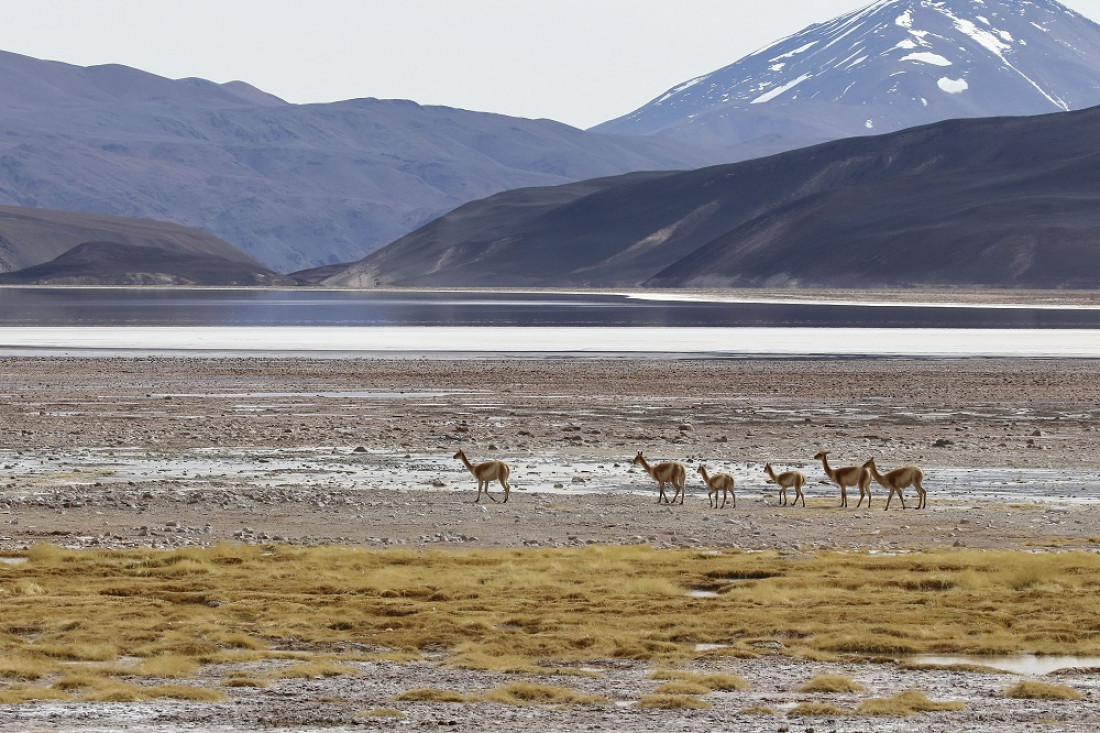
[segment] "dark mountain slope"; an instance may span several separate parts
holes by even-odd
[[[752,161],[682,173],[619,177],[558,188],[513,192],[470,204],[325,280],[329,284],[630,286],[777,285],[877,286],[935,284],[1047,287],[1100,286],[1100,107],[1086,111],[1034,117],[951,121],[882,136],[850,139]]]
[[[223,286],[290,285],[290,279],[260,267],[205,254],[112,242],[84,242],[49,262],[0,275],[0,284],[11,285],[178,286]]]
[[[286,284],[290,282],[222,240],[200,231],[162,222],[18,207],[0,207],[0,284],[75,284],[98,285],[144,284],[244,285]]]

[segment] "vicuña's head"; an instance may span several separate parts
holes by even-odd
[[[633,464],[639,465],[644,463],[645,461],[642,451],[639,451],[633,460]]]
[[[819,451],[814,457],[815,460],[821,460],[827,458],[828,454],[828,451]]]
[[[707,470],[705,464],[700,464],[697,469],[697,472],[702,475],[705,475]]]
[[[465,457],[464,451],[461,449],[454,454],[453,458],[458,459],[466,458]]]
[[[863,468],[868,468],[866,469],[875,468],[877,471],[877,467],[874,460],[876,459],[872,458],[863,464]]]

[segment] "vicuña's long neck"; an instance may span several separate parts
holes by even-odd
[[[828,476],[833,477],[834,473],[830,467],[826,456],[822,456],[823,469]]]
[[[699,471],[705,483],[710,484],[710,477],[706,468],[704,467],[700,467]]]
[[[883,480],[882,474],[878,471],[877,467],[873,462],[865,466],[865,468],[868,468],[872,476],[877,482],[881,483]]]
[[[467,468],[471,473],[476,473],[473,465],[464,453],[460,455],[460,459]]]
[[[774,481],[778,480],[773,468],[769,464],[765,466],[765,470],[769,477]]]
[[[643,457],[639,457],[638,460],[640,464],[643,468],[649,475],[653,476],[653,469],[647,461]]]

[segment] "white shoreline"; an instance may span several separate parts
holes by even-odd
[[[465,355],[508,354],[538,356],[559,355],[618,355],[642,358],[666,355],[705,355],[718,358],[773,357],[1056,358],[1100,358],[1100,330],[1082,329],[720,328],[492,327],[6,327],[0,328],[0,355],[46,354],[50,355],[143,354],[165,352],[181,355],[277,353],[295,355],[345,354],[350,355]]]

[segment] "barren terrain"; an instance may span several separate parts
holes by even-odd
[[[629,544],[673,548],[900,553],[960,548],[1049,552],[1094,549],[1100,541],[1098,418],[1100,411],[1098,364],[1087,361],[928,360],[740,361],[161,359],[29,359],[0,359],[0,547],[15,557],[40,542],[76,548],[178,547],[236,543],[478,549]],[[595,707],[394,701],[400,691],[429,686],[475,691],[503,684],[517,675],[454,670],[428,657],[420,663],[362,662],[356,676],[280,681],[267,688],[231,690],[228,703],[38,703],[0,708],[0,730],[110,730],[124,718],[130,730],[246,730],[273,724],[304,730],[453,724],[465,730],[531,729],[936,731],[1095,730],[1100,724],[1098,675],[1083,669],[1053,679],[1086,695],[1079,701],[1007,700],[1001,694],[1019,675],[899,667],[894,659],[809,661],[765,647],[754,660],[700,655],[694,670],[739,674],[751,688],[709,695],[710,710],[646,710],[633,703],[654,686],[651,665],[622,659],[592,660],[593,677],[547,680],[615,701]],[[885,507],[885,491],[875,486],[871,506],[839,508],[839,493],[811,457],[824,448],[838,466],[875,458],[882,469],[917,462],[928,472],[928,509]],[[798,719],[785,714],[795,702],[826,702],[847,710],[866,697],[890,697],[914,687],[936,700],[962,700],[965,711],[926,713],[907,719],[830,715]],[[474,503],[476,482],[451,455],[461,447],[475,460],[501,458],[513,466],[510,501]],[[657,506],[656,484],[630,462],[639,449],[651,460],[685,460],[690,474],[684,505]],[[765,462],[807,473],[807,507],[782,506],[761,469]],[[701,463],[737,478],[737,505],[712,510],[695,467]],[[824,671],[857,679],[868,692],[828,695],[794,692],[799,684]]]

